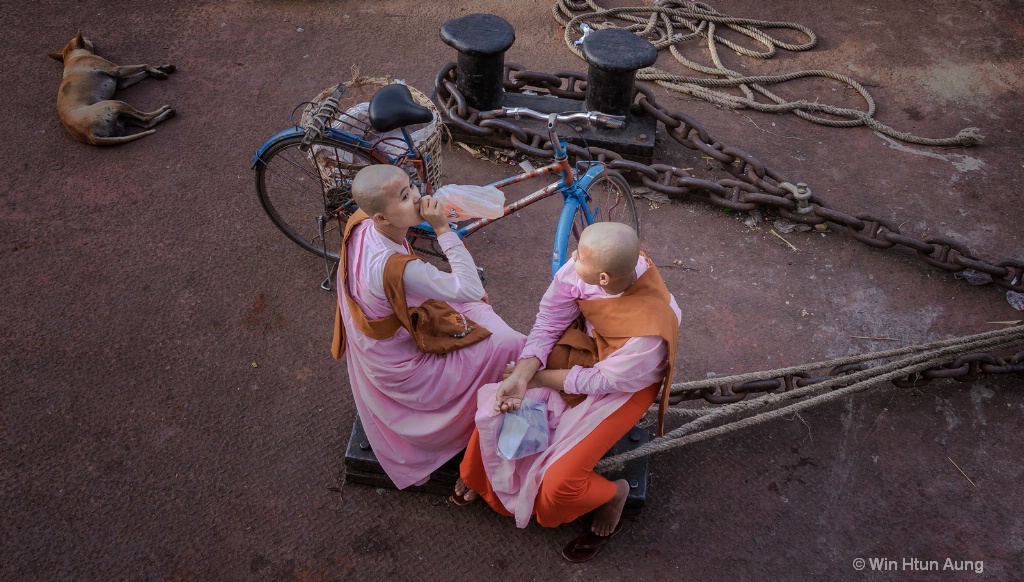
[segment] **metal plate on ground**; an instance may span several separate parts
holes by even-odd
[[[345,456],[345,464],[346,468],[345,481],[377,487],[396,489],[391,479],[387,476],[373,452],[358,416],[353,425]],[[630,483],[630,493],[626,503],[626,509],[634,513],[642,509],[646,499],[648,466],[648,457],[642,457],[626,463],[622,470],[606,475],[610,480],[625,479]],[[430,479],[425,485],[406,488],[407,491],[414,491],[450,495],[459,474],[459,468],[462,458],[461,452],[432,473]],[[635,449],[644,444],[650,439],[650,433],[645,429],[635,427],[615,444],[606,456],[616,455]]]

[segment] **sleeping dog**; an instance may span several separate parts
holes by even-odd
[[[150,113],[141,112],[123,101],[111,99],[116,90],[125,88],[149,76],[163,80],[176,68],[172,65],[153,67],[144,64],[138,65],[118,66],[95,54],[93,43],[87,39],[79,32],[60,52],[51,52],[48,56],[64,63],[64,70],[57,100],[57,107],[62,123],[71,135],[80,142],[98,145],[114,145],[134,140],[156,132],[152,127],[174,115],[175,111],[170,106],[165,105]],[[145,131],[129,135],[125,134],[125,125],[141,126]]]

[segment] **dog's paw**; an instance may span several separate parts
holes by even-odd
[[[167,74],[172,73],[176,70],[176,66],[169,64],[160,66],[155,68],[162,72]]]

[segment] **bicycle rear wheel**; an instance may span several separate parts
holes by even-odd
[[[283,139],[271,146],[255,165],[255,183],[258,196],[264,209],[272,221],[285,235],[304,249],[322,257],[326,248],[328,258],[338,261],[342,237],[346,220],[357,207],[351,195],[351,183],[356,173],[363,167],[380,162],[372,157],[369,152],[346,143],[324,138],[315,140],[307,151],[300,148],[303,136],[299,135]]]

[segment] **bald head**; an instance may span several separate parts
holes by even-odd
[[[352,183],[352,194],[357,204],[371,217],[376,213],[385,213],[390,197],[394,195],[403,187],[409,183],[409,177],[402,169],[386,164],[364,166],[356,175]]]
[[[588,250],[588,254],[599,272],[604,272],[613,277],[625,277],[633,272],[638,261],[640,248],[639,240],[634,229],[627,225],[614,222],[598,222],[586,227],[580,237],[579,246]]]

